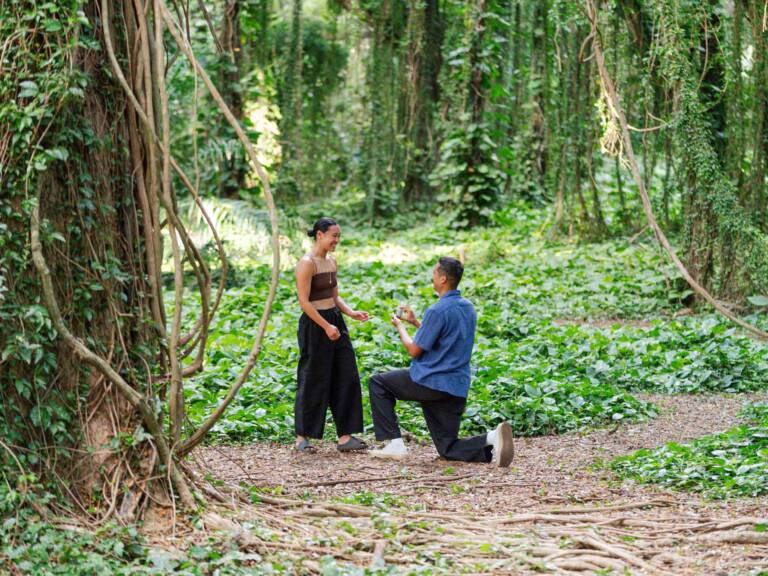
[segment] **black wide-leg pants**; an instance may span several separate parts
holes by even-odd
[[[299,318],[298,341],[300,356],[297,372],[297,389],[295,401],[295,429],[296,435],[312,438],[323,438],[327,408],[330,407],[338,436],[363,432],[363,412],[360,380],[355,355],[346,325],[338,308],[318,311],[323,318],[340,329],[341,337],[335,341],[330,340],[323,329],[305,314]]]
[[[465,439],[458,439],[461,418],[466,405],[466,399],[420,385],[411,379],[409,371],[404,369],[373,375],[368,382],[375,436],[378,442],[402,437],[395,411],[396,400],[415,401],[420,404],[432,439],[440,456],[449,460],[490,463],[492,458],[491,446],[486,446],[486,434]]]

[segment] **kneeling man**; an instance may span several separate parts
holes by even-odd
[[[514,454],[512,431],[509,423],[503,422],[489,433],[466,439],[458,439],[461,417],[465,409],[470,383],[470,362],[476,326],[476,315],[473,305],[461,296],[458,286],[463,274],[463,264],[455,258],[441,257],[433,270],[433,286],[440,300],[426,311],[423,322],[419,322],[410,308],[405,307],[403,319],[419,329],[412,340],[401,319],[393,315],[392,322],[398,330],[402,342],[412,359],[410,368],[374,375],[368,382],[376,440],[388,442],[382,449],[368,451],[370,455],[382,458],[403,459],[407,451],[402,439],[395,410],[396,400],[416,401],[421,405],[430,434],[440,456],[450,460],[490,463],[503,467],[509,466]]]

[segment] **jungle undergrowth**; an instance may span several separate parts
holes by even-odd
[[[688,444],[670,443],[655,449],[645,449],[613,460],[610,467],[622,477],[634,479],[642,483],[653,483],[674,489],[701,493],[708,498],[753,497],[768,494],[768,402],[747,404],[740,414],[743,422],[721,433],[701,437]],[[767,529],[764,523],[761,530]]]
[[[409,362],[389,321],[390,312],[401,302],[409,302],[420,316],[435,300],[430,281],[431,266],[440,254],[466,257],[466,272],[460,289],[478,310],[478,330],[472,362],[473,381],[462,433],[482,433],[503,418],[511,422],[517,435],[551,434],[653,417],[657,408],[632,396],[632,392],[678,393],[754,391],[764,389],[768,370],[768,353],[763,345],[743,335],[723,319],[707,313],[689,316],[682,302],[690,293],[679,289],[671,266],[661,260],[655,245],[618,239],[596,244],[547,240],[543,211],[519,208],[515,218],[505,217],[504,225],[457,233],[437,219],[411,229],[393,232],[343,226],[343,241],[336,255],[340,268],[340,294],[353,306],[369,312],[372,320],[364,324],[348,321],[364,389],[368,378],[376,372],[405,367]],[[295,332],[300,311],[295,299],[292,270],[283,271],[265,345],[265,355],[225,418],[213,430],[219,441],[287,441],[292,435],[295,368],[298,359]],[[237,281],[225,295],[219,320],[212,328],[205,373],[191,381],[188,390],[189,414],[192,421],[210,409],[239,369],[260,311],[269,270],[257,258],[242,257],[234,261]],[[402,427],[419,438],[424,436],[419,408],[402,403],[398,408]],[[301,254],[301,246],[292,246],[292,253]],[[189,316],[194,318],[194,306],[187,306]]]

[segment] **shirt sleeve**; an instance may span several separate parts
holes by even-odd
[[[422,350],[433,350],[442,331],[444,324],[443,315],[429,308],[425,315],[422,323],[415,336],[414,341]]]

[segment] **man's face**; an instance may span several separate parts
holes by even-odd
[[[436,264],[433,269],[432,274],[433,289],[438,292],[443,283],[446,281],[446,277],[440,273],[439,268],[439,264]]]

